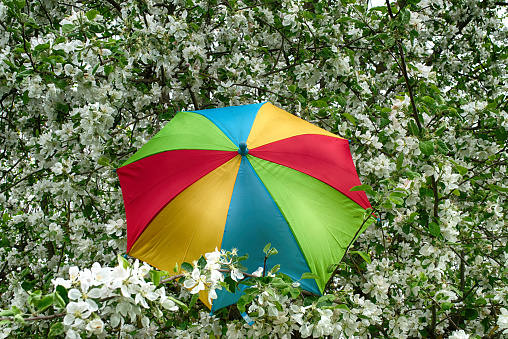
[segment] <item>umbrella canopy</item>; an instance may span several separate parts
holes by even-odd
[[[125,205],[127,224],[127,253],[162,270],[171,271],[175,264],[197,260],[200,256],[217,248],[229,250],[236,247],[239,254],[248,253],[250,258],[244,264],[251,272],[263,265],[265,244],[270,243],[280,251],[274,258],[281,266],[281,271],[297,281],[304,272],[316,273],[321,279],[302,280],[301,287],[311,292],[321,294],[331,274],[328,270],[329,265],[339,262],[362,226],[365,209],[371,207],[364,191],[350,192],[351,187],[361,185],[351,157],[348,141],[299,118],[269,103],[256,104],[179,113],[159,132],[117,170],[121,185]],[[239,296],[224,291],[213,304],[212,311],[235,302]]]

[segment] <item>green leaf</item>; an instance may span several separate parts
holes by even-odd
[[[476,302],[474,304],[477,306],[483,306],[487,304],[487,303],[486,299],[482,298],[480,298],[474,301]]]
[[[246,311],[246,305],[250,303],[254,299],[254,295],[249,294],[245,294],[241,296],[237,303],[237,307],[240,312],[241,313],[247,312]],[[269,292],[268,290],[267,292]]]
[[[3,59],[5,60],[2,61],[14,70],[17,70],[17,68],[13,63],[8,60]]]
[[[429,233],[434,236],[436,237],[440,236],[441,232],[440,230],[440,226],[436,223],[435,222],[431,222],[428,227],[429,229]]]
[[[396,165],[396,169],[398,170],[402,169],[403,162],[404,158],[404,153],[402,152],[400,152],[399,156],[397,158]]]
[[[159,286],[160,284],[161,278],[168,275],[168,272],[164,271],[152,270],[150,270],[149,275],[150,273],[150,278],[152,282],[155,286]]]
[[[200,269],[204,269],[207,263],[206,259],[202,256],[198,259],[198,260],[197,264]]]
[[[270,256],[278,254],[278,251],[274,248],[270,248],[270,249],[267,254],[267,256]]]
[[[110,64],[108,64],[104,66],[104,72],[106,76],[110,74],[114,69],[114,66]]]
[[[59,308],[65,308],[66,304],[65,300],[63,298],[58,291],[56,291],[52,294],[54,301],[54,305]]]
[[[68,85],[68,84],[64,79],[54,78],[53,81],[54,85],[60,89],[65,89]]]
[[[356,254],[362,257],[366,263],[367,262],[369,264],[371,263],[371,259],[370,255],[366,252],[362,251],[352,251],[348,252],[351,254]]]
[[[416,136],[420,134],[420,132],[416,124],[414,119],[410,119],[408,123],[408,127],[409,131],[412,135]]]
[[[102,166],[107,167],[110,165],[110,161],[109,158],[105,157],[101,157],[98,161],[98,164]]]
[[[495,131],[496,139],[497,137],[498,141],[503,142],[507,140],[508,138],[508,132],[506,129],[501,126],[499,126]]]
[[[62,335],[65,331],[64,326],[62,322],[58,322],[54,324],[51,327],[48,335],[50,338]]]
[[[322,100],[315,100],[317,101],[313,101],[312,104],[316,107],[320,108],[324,108],[328,106],[327,102]]]
[[[291,288],[289,292],[290,292],[292,298],[295,299],[299,297],[300,295],[300,290],[299,290],[296,288]]]
[[[195,293],[197,294],[193,294],[189,305],[189,308],[193,307],[195,303],[196,303],[199,298],[199,293]]]
[[[13,318],[14,322],[24,325],[25,325],[25,321],[22,315],[20,314],[16,314]]]
[[[427,96],[425,96],[421,99],[428,105],[433,105],[435,103],[435,99],[431,97]]]
[[[53,305],[54,301],[54,298],[52,294],[49,294],[44,297],[39,301],[37,302],[36,307],[39,312],[41,312],[45,310],[47,308]]]
[[[62,27],[62,32],[66,34],[67,33],[69,33],[75,30],[76,28],[76,26],[72,24],[64,24]]]
[[[187,262],[185,262],[181,264],[181,269],[182,269],[188,272],[192,272],[194,269],[193,265]]]
[[[405,234],[409,234],[411,230],[411,224],[409,223],[407,223],[402,226],[402,230]]]
[[[436,131],[435,133],[437,136],[441,136],[443,133],[447,128],[446,124],[442,124]]]
[[[12,310],[3,310],[1,311],[0,312],[0,317],[6,317],[13,316],[14,314]]]
[[[56,38],[53,43],[55,45],[59,44],[66,41],[66,38],[61,36],[57,38]]]
[[[333,273],[338,266],[338,264],[334,263],[336,264],[333,264],[329,265],[327,269],[327,273]]]
[[[400,205],[399,206],[404,204],[404,199],[398,196],[391,193],[389,197],[388,198],[390,201],[396,205]]]
[[[40,44],[35,47],[34,50],[34,51],[38,51],[45,50],[50,48],[50,44],[48,43],[43,43],[45,44]]]
[[[12,305],[11,310],[14,316],[19,315],[22,313],[20,309],[17,307],[15,306],[13,306]]]
[[[270,273],[274,274],[275,273],[279,271],[280,269],[280,264],[278,264],[274,266],[270,271]]]
[[[450,310],[454,305],[453,303],[449,302],[445,302],[440,305],[441,309],[447,311],[445,310]]]
[[[350,189],[351,192],[356,191],[364,191],[368,194],[374,197],[378,196],[377,195],[377,193],[373,190],[371,186],[366,184],[362,184],[362,185],[355,186]]]
[[[26,3],[24,0],[15,0],[14,3],[18,9],[21,9],[19,10],[23,9]]]
[[[392,37],[389,37],[385,42],[386,47],[389,48],[395,45],[396,44],[396,40]]]
[[[475,309],[473,309],[469,308],[471,309],[466,309],[464,315],[466,319],[471,320],[475,320],[477,318],[479,314],[477,310]]]
[[[27,300],[28,303],[34,305],[34,301],[37,301],[41,299],[42,297],[42,292],[41,290],[37,290],[30,293],[30,294]]]
[[[420,141],[419,144],[419,148],[422,153],[429,156],[434,154],[434,143],[431,141]]]
[[[456,168],[459,174],[463,176],[464,175],[468,172],[468,169],[465,167],[459,165],[455,165]]]
[[[188,307],[187,305],[186,305],[182,302],[181,301],[170,296],[168,296],[168,299],[172,300],[176,304],[185,312],[187,312],[189,308]]]
[[[100,13],[97,10],[93,9],[89,11],[85,14],[89,21],[93,21],[97,16]]]
[[[344,113],[346,112],[342,113],[342,115],[346,118],[354,125],[356,125],[356,121],[354,117],[348,113]]]
[[[361,184],[363,185],[353,186],[350,190],[351,192],[358,191],[372,190],[372,188],[371,186],[366,184]]]
[[[306,272],[302,274],[301,279],[320,279],[320,278],[317,274],[310,272]]]
[[[401,20],[402,24],[406,25],[410,22],[411,14],[409,10],[405,9],[403,9],[401,15]]]
[[[335,306],[336,309],[340,309],[348,311],[350,311],[350,308],[345,304],[337,304],[339,305]]]
[[[119,265],[121,265],[124,267],[122,268],[126,268],[130,267],[130,265],[127,259],[123,257],[123,256],[119,254],[118,256],[117,254],[117,258]]]
[[[492,190],[495,190],[501,192],[508,192],[508,188],[500,186],[493,184],[489,184],[489,188]]]
[[[266,255],[271,246],[271,243],[269,243],[266,245],[265,246],[263,250],[263,251]]]
[[[293,93],[295,93],[297,89],[297,86],[295,85],[289,85],[288,88],[289,91]]]
[[[439,140],[437,142],[437,150],[441,153],[446,155],[447,153],[448,155],[449,150],[445,143],[443,141]]]
[[[238,283],[229,276],[226,276],[224,280],[225,286],[228,292],[235,293],[236,289],[236,283]]]
[[[55,293],[59,295],[63,300],[64,302],[64,307],[68,302],[69,304],[68,293],[64,286],[60,285],[59,285],[54,289],[56,290]]]
[[[345,105],[346,107],[347,102],[345,98],[343,96],[339,95],[336,98],[338,104],[344,107]]]

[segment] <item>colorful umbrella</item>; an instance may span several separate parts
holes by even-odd
[[[162,270],[171,271],[176,263],[191,262],[216,248],[230,250],[237,247],[239,254],[249,253],[245,266],[251,272],[263,265],[265,244],[270,243],[280,252],[272,259],[281,266],[281,271],[297,281],[306,272],[312,272],[321,278],[300,281],[302,288],[317,294],[321,294],[330,276],[329,266],[340,261],[362,226],[365,209],[371,207],[364,191],[350,191],[351,187],[361,185],[350,154],[348,141],[299,118],[269,103],[247,105],[178,113],[162,130],[118,169],[125,206],[127,223],[127,253]],[[235,302],[239,296],[224,291],[213,304],[212,311]]]

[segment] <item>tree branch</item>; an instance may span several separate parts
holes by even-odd
[[[116,1],[112,0],[105,0],[109,3],[119,12],[121,13],[121,7]]]

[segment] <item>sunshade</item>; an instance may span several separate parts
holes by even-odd
[[[371,207],[364,191],[350,191],[351,187],[361,185],[351,155],[348,141],[297,117],[269,103],[247,105],[177,113],[170,122],[117,170],[121,185],[125,205],[127,224],[127,253],[162,270],[171,271],[176,263],[191,262],[218,248],[229,250],[236,247],[239,254],[248,253],[250,258],[244,264],[251,273],[263,264],[265,244],[270,243],[280,252],[272,259],[272,265],[280,264],[281,272],[298,281],[304,272],[312,272],[321,278],[301,281],[302,289],[321,295],[331,274],[327,269],[331,264],[338,263],[362,226],[365,209]],[[238,296],[224,291],[213,303],[212,311],[235,302]]]

